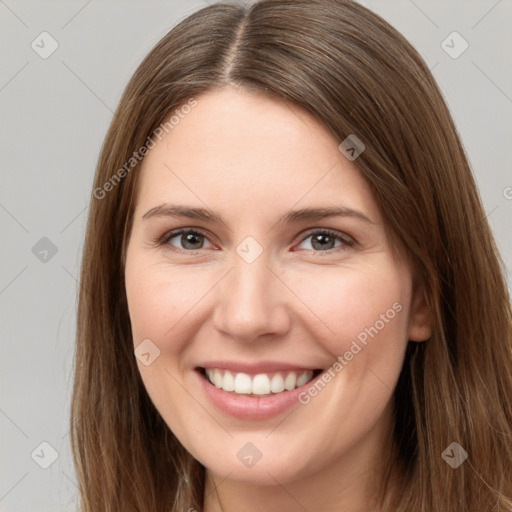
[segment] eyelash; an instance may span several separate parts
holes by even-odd
[[[208,234],[197,228],[181,228],[167,233],[161,237],[157,238],[155,242],[158,247],[165,247],[173,251],[184,254],[191,254],[193,255],[198,253],[203,249],[193,250],[184,250],[171,245],[167,242],[180,235],[185,234],[196,234],[208,239]],[[313,235],[326,235],[342,242],[343,245],[333,248],[325,250],[308,250],[317,253],[326,253],[330,254],[334,252],[355,246],[355,241],[347,236],[342,236],[339,232],[325,228],[322,228],[314,230],[308,231],[299,242],[302,243]]]

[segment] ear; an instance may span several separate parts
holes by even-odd
[[[425,290],[423,285],[417,285],[419,286],[414,286],[409,317],[409,340],[419,342],[426,341],[431,337],[433,324],[432,317],[432,312],[427,300]]]

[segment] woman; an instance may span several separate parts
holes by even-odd
[[[512,511],[512,398],[511,310],[503,270],[466,157],[446,105],[427,67],[414,49],[381,18],[354,2],[342,0],[262,0],[249,7],[219,3],[193,14],[168,33],[143,61],[126,88],[106,137],[97,168],[83,256],[72,421],[72,440],[84,511],[348,511],[481,512],[485,510]]]

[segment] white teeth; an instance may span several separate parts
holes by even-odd
[[[272,378],[272,379],[270,383],[270,389],[272,393],[278,393],[284,391],[285,387],[284,383],[284,379],[280,373],[276,373]]]
[[[230,371],[225,371],[223,379],[222,389],[226,391],[235,391],[235,383],[233,375]]]
[[[252,394],[263,395],[270,393],[270,381],[268,375],[264,374],[259,374],[254,377],[252,383]]]
[[[234,391],[239,394],[252,394],[252,384],[251,377],[244,373],[237,373],[235,378],[234,385],[235,388]]]
[[[219,388],[222,388],[223,382],[223,378],[221,373],[217,368],[216,370],[215,368],[213,377],[214,385]]]
[[[296,387],[300,387],[307,383],[308,381],[312,379],[313,375],[313,372],[309,370],[310,371],[305,371],[297,377]]]
[[[302,386],[309,382],[313,377],[313,371],[309,370],[304,371],[299,374],[295,371],[283,372],[276,373],[271,376],[265,373],[257,374],[252,377],[245,373],[235,373],[227,370],[215,369],[210,368],[205,370],[208,378],[212,384],[219,388],[229,392],[234,392],[238,394],[268,395],[271,393],[279,393],[286,390],[290,391]]]
[[[290,372],[286,377],[284,383],[285,389],[287,390],[291,390],[295,389],[296,385],[296,381],[297,377],[295,373],[294,372]]]

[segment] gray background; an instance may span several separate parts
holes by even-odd
[[[0,283],[2,355],[0,373],[2,392],[0,414],[1,443],[0,512],[67,511],[76,510],[76,483],[70,455],[68,425],[71,385],[77,279],[84,234],[87,204],[99,149],[122,90],[141,59],[176,22],[206,4],[201,1],[44,1],[0,0],[0,46],[2,53],[0,85],[2,171],[0,193],[0,215],[2,231],[2,253]],[[512,75],[508,59],[511,53],[512,0],[477,0],[441,1],[414,0],[369,1],[361,2],[383,16],[412,42],[432,69],[450,107],[477,178],[485,208],[510,273],[512,266],[512,243],[510,235],[512,204],[511,142]],[[38,37],[45,30],[58,44],[58,49],[45,60],[30,46],[34,40],[44,52],[51,48],[51,39]],[[456,59],[445,52],[458,53],[464,42],[456,36],[442,42],[455,30],[468,42],[469,48]]]

